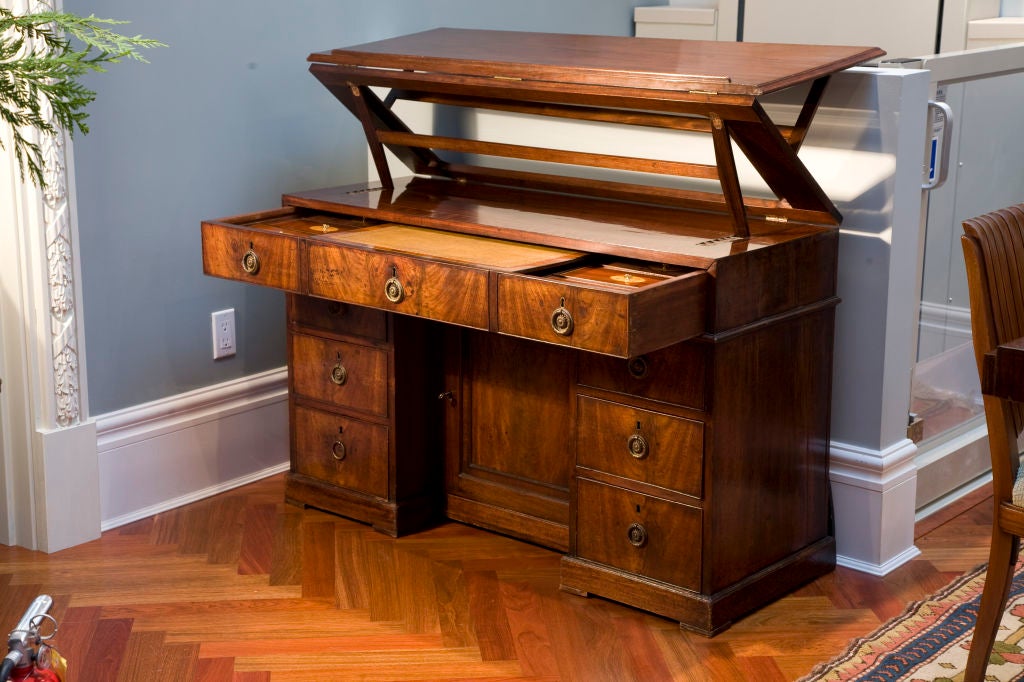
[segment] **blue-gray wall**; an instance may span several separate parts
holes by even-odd
[[[283,192],[365,180],[365,142],[355,121],[307,71],[306,55],[315,51],[370,41],[441,26],[620,35],[632,33],[632,8],[638,5],[664,4],[663,0],[307,0],[233,2],[224,0],[64,0],[66,11],[132,21],[121,31],[163,40],[170,47],[149,51],[150,64],[120,63],[85,82],[99,94],[89,109],[91,132],[74,140],[90,413],[96,415],[279,366],[285,363],[283,296],[276,292],[206,277],[201,273],[200,220],[278,206]],[[238,354],[231,359],[211,360],[210,312],[229,307],[236,308]]]

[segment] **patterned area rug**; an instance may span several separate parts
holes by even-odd
[[[868,636],[853,641],[845,652],[832,661],[818,666],[798,682],[886,682],[898,680],[909,682],[955,682],[962,680],[985,577],[985,566],[981,566],[958,579],[931,598],[909,605],[906,611]],[[1024,572],[1018,564],[1008,602],[990,661],[986,679],[999,681],[1024,680]]]

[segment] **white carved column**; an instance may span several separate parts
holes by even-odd
[[[0,508],[0,541],[52,552],[99,536],[100,527],[99,486],[95,424],[88,418],[80,280],[71,147],[65,136],[38,138],[46,165],[46,191],[21,181],[15,161],[10,131],[4,126],[0,131],[5,150],[0,152],[0,278],[0,480],[5,499]],[[17,13],[59,8],[60,3],[0,0]]]

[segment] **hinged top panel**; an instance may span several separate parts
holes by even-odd
[[[310,71],[361,122],[383,190],[399,190],[386,151],[418,176],[457,182],[442,185],[450,192],[469,186],[602,199],[728,215],[723,234],[744,240],[754,232],[774,232],[780,220],[836,225],[842,217],[797,155],[832,73],[885,53],[877,48],[740,43],[456,29],[435,30],[310,55]],[[600,124],[613,135],[629,127],[711,135],[715,164],[601,151],[565,141],[546,146],[482,133],[467,125],[440,135],[436,130],[416,131],[402,119],[401,100],[468,109],[491,110]],[[757,96],[799,84],[808,84],[803,106],[793,124],[782,125],[770,119]],[[733,147],[747,159],[776,198],[744,197]],[[703,235],[696,240],[702,244],[723,235]],[[542,199],[527,202],[531,207],[547,203]],[[531,208],[534,220],[546,219]],[[664,175],[668,182],[651,182]]]
[[[885,54],[878,48],[803,45],[798,50],[789,45],[576,35],[442,28],[396,38],[311,54],[310,62],[447,74],[455,79],[468,76],[660,90],[687,91],[756,96],[821,77]]]

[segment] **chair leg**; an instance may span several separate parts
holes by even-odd
[[[966,669],[964,682],[979,682],[983,680],[1013,577],[1013,569],[1016,563],[1020,545],[1020,539],[995,527],[993,534],[989,563]]]

